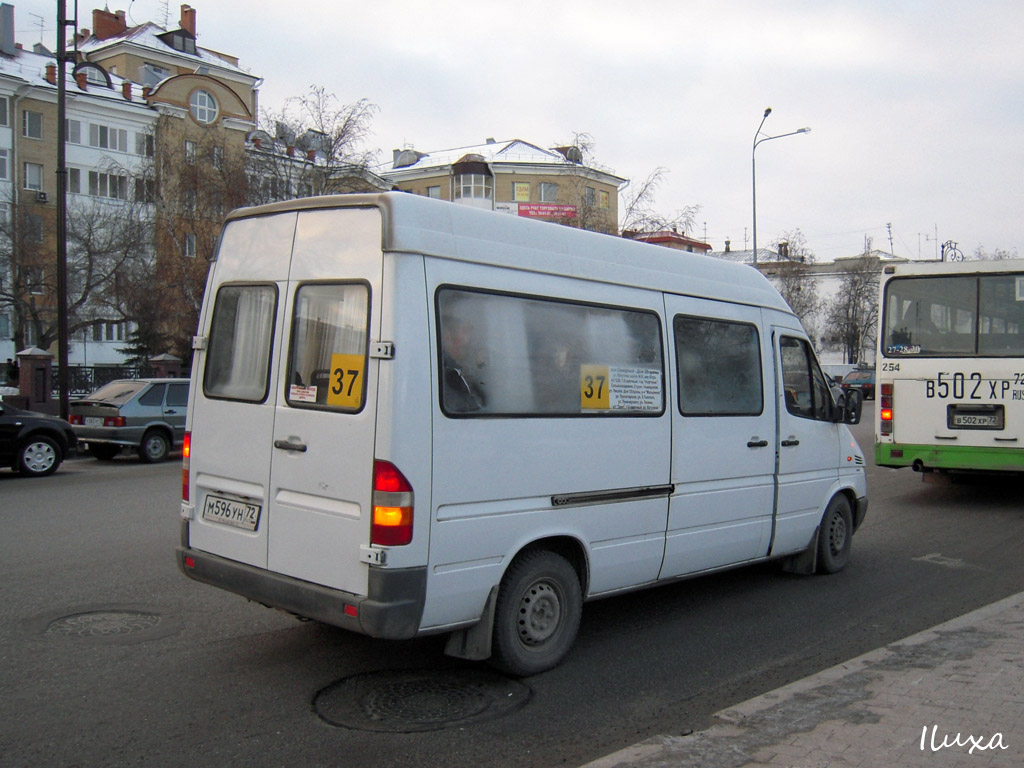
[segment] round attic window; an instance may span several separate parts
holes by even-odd
[[[204,125],[212,123],[217,119],[218,111],[218,106],[216,100],[212,94],[204,90],[195,90],[190,97],[190,109],[192,117],[199,123]]]

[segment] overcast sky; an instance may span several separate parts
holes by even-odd
[[[763,128],[771,136],[810,126],[811,132],[760,145],[756,152],[758,245],[764,247],[798,228],[819,261],[860,253],[868,236],[876,249],[891,250],[908,258],[935,258],[937,245],[952,239],[968,257],[978,248],[1024,253],[1024,3],[1019,0],[714,0],[519,0],[510,3],[487,0],[275,0],[194,0],[199,45],[238,56],[242,67],[263,78],[261,105],[275,109],[313,84],[323,85],[345,104],[364,98],[379,106],[369,144],[384,162],[403,145],[427,151],[516,138],[549,148],[585,132],[593,138],[596,163],[638,184],[659,166],[669,171],[657,194],[656,208],[667,216],[688,206],[701,206],[690,233],[721,249],[728,238],[734,249],[750,247],[752,231],[752,143],[766,106],[773,109]],[[56,0],[25,0],[15,3],[18,42],[55,44]],[[127,10],[130,20],[178,23],[180,3],[173,0],[109,0],[109,10]],[[90,27],[94,2],[79,0],[79,27]],[[67,0],[68,16],[74,16],[75,0]]]

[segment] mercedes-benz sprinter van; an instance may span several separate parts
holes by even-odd
[[[187,576],[295,614],[385,639],[449,632],[448,654],[485,660],[512,674],[529,675],[557,665],[575,640],[583,602],[712,571],[778,558],[799,572],[840,570],[867,507],[864,456],[845,424],[859,420],[859,400],[837,407],[801,324],[768,280],[749,266],[402,193],[312,198],[237,211],[228,217],[209,277],[195,348],[184,463],[180,568]]]

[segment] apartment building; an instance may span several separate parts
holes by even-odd
[[[487,139],[483,144],[452,149],[424,152],[409,148],[394,150],[392,163],[377,170],[379,174],[400,190],[509,214],[545,220],[606,233],[617,233],[618,213],[618,192],[628,180],[584,160],[584,153],[576,146],[545,149],[520,139],[501,141]]]
[[[69,46],[74,60],[66,66],[65,135],[67,182],[70,343],[69,360],[72,364],[110,364],[124,361],[123,350],[132,331],[123,317],[148,313],[159,316],[160,330],[169,345],[186,346],[200,306],[207,268],[224,212],[244,203],[247,138],[255,130],[260,78],[241,69],[237,58],[196,45],[196,9],[182,4],[178,28],[167,30],[151,22],[129,28],[124,11],[93,10],[91,29],[78,30]],[[30,52],[14,41],[14,6],[0,4],[0,243],[0,358],[32,345],[53,348],[56,335],[57,64],[53,54],[38,44]]]

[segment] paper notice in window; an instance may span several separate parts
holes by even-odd
[[[591,365],[582,365],[581,370],[580,385],[581,409],[585,411],[599,410],[641,412],[659,412],[663,406],[662,377],[660,370],[647,368]]]

